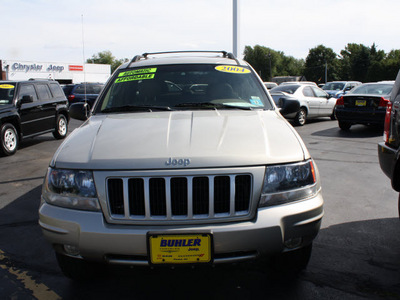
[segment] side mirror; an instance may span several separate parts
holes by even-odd
[[[32,103],[33,101],[33,96],[31,95],[25,95],[21,98],[20,102],[21,106],[23,104],[29,103]]]
[[[79,103],[74,103],[70,105],[69,110],[70,117],[75,119],[84,121],[88,119],[89,113],[89,107],[87,103],[81,102],[77,102]]]
[[[300,102],[296,99],[279,98],[279,105],[281,114],[285,115],[297,112],[300,108]]]

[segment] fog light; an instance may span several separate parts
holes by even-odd
[[[284,243],[287,248],[292,249],[298,247],[302,244],[302,238],[300,237],[296,238],[292,238],[285,241]]]
[[[75,246],[69,245],[64,245],[64,249],[67,254],[70,255],[74,256],[78,256],[80,252],[79,253],[79,248]]]

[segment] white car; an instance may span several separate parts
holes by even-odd
[[[289,119],[294,119],[295,125],[302,126],[306,123],[306,120],[310,118],[323,117],[329,117],[333,120],[335,119],[334,110],[336,103],[336,99],[329,96],[326,92],[314,85],[308,84],[292,83],[294,84],[289,84],[281,85],[270,90],[271,94],[275,93],[279,93],[288,94],[298,99],[300,103],[300,109],[296,112],[284,116]]]

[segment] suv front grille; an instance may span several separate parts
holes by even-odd
[[[249,214],[252,182],[252,175],[244,174],[239,175],[171,177],[138,177],[107,178],[107,192],[110,215],[113,219],[132,220],[183,220],[227,218]]]

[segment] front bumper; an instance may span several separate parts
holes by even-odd
[[[381,125],[383,126],[385,118],[386,110],[384,109],[373,109],[375,108],[368,109],[348,108],[344,108],[336,105],[335,111],[335,115],[338,121],[348,122],[353,124],[376,125]]]
[[[285,246],[285,242],[301,238],[301,242],[295,249],[308,245],[316,236],[320,228],[323,214],[323,196],[319,193],[310,199],[288,204],[259,209],[254,220],[215,224],[151,226],[108,224],[100,212],[89,212],[62,208],[50,205],[43,201],[39,211],[39,222],[46,240],[52,244],[57,252],[64,254],[63,245],[71,245],[79,248],[79,253],[76,257],[115,264],[136,265],[149,265],[147,242],[147,234],[153,232],[169,234],[174,233],[190,233],[207,232],[213,235],[213,263],[234,262],[275,254],[291,250]]]

